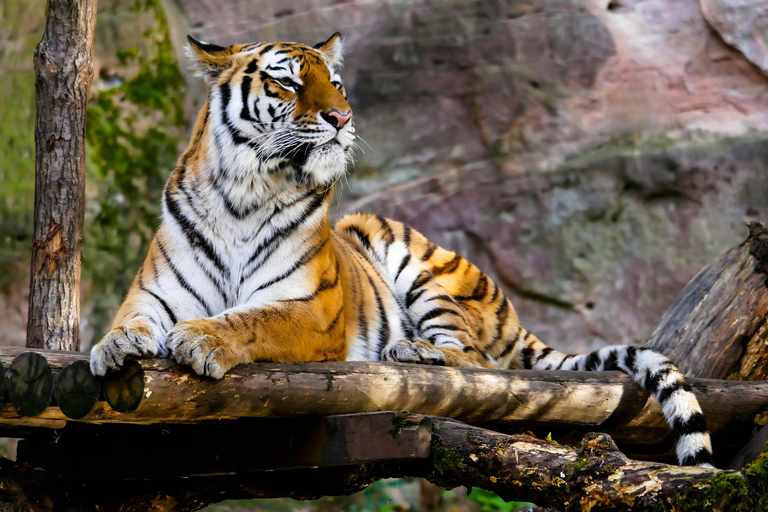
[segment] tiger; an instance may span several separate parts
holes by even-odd
[[[668,358],[649,349],[623,345],[608,346],[586,354],[565,354],[546,345],[522,326],[506,293],[480,269],[456,253],[438,246],[407,224],[375,214],[355,213],[342,217],[331,227],[329,213],[333,189],[351,165],[357,137],[351,108],[339,72],[343,59],[343,42],[339,32],[313,47],[291,42],[266,42],[221,46],[188,37],[188,52],[195,74],[207,83],[207,97],[196,119],[191,140],[169,178],[163,192],[161,224],[109,332],[90,350],[91,371],[99,377],[123,367],[126,358],[171,357],[200,375],[220,380],[234,365],[251,362],[380,361],[471,368],[600,371],[621,370],[656,399],[677,439],[676,450],[679,464],[712,467],[712,449],[705,418],[688,382]]]

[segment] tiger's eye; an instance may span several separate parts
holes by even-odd
[[[286,87],[291,88],[295,88],[296,86],[295,82],[293,82],[290,78],[284,77],[282,78],[276,79],[280,84]]]

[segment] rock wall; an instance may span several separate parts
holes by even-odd
[[[231,0],[176,0],[173,5],[179,42],[185,31],[216,44],[283,39],[314,44],[339,29],[346,37],[346,62],[343,74],[363,142],[357,164],[341,194],[339,211],[368,210],[409,222],[440,243],[458,251],[489,271],[508,290],[525,325],[558,347],[584,348],[619,342],[643,342],[664,309],[701,267],[747,235],[742,220],[768,217],[768,84],[759,56],[764,16],[733,36],[737,19],[750,19],[765,11],[764,2],[725,0],[646,0],[396,1],[323,1],[242,2]]]

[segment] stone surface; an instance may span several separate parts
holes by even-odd
[[[746,58],[768,74],[768,4],[763,0],[700,0],[702,11],[707,21],[721,36],[728,43],[740,50]]]

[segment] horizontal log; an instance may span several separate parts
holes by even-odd
[[[356,430],[367,423],[371,427],[367,437],[369,447],[356,435],[339,434],[328,443],[353,442],[335,454],[300,455],[300,449],[285,452],[287,457],[304,457],[303,464],[315,460],[324,462],[374,460],[370,455],[377,444],[387,445],[402,456],[413,447],[421,451],[413,456],[397,460],[385,456],[380,462],[334,467],[148,480],[104,480],[96,482],[71,480],[38,469],[33,472],[24,463],[18,468],[0,459],[0,472],[6,492],[18,505],[27,497],[27,489],[34,489],[36,499],[44,498],[61,510],[74,503],[83,508],[106,511],[147,510],[150,503],[155,511],[191,511],[219,501],[225,496],[229,499],[284,496],[306,499],[328,495],[350,494],[380,478],[413,476],[425,478],[446,489],[461,485],[492,490],[507,500],[525,500],[556,510],[629,511],[661,510],[683,495],[687,506],[729,502],[741,510],[757,510],[749,504],[765,499],[762,477],[709,469],[673,466],[629,460],[617,450],[610,437],[605,434],[591,434],[583,440],[581,449],[570,448],[525,435],[508,435],[464,424],[455,420],[403,413],[331,418],[329,423],[344,429]],[[709,487],[714,477],[729,475],[729,485],[716,488]],[[405,431],[414,433],[404,445],[392,445]],[[302,438],[312,437],[314,425],[308,425]],[[122,461],[111,461],[105,472]],[[358,449],[371,453],[351,454]],[[732,497],[721,494],[733,490]]]
[[[655,443],[667,438],[669,432],[658,405],[624,375],[614,372],[503,371],[478,369],[463,369],[392,363],[353,362],[288,364],[284,363],[260,363],[237,367],[219,381],[199,378],[170,360],[151,359],[141,361],[144,374],[144,397],[137,409],[129,413],[117,413],[104,402],[98,402],[92,411],[79,421],[93,423],[153,424],[160,423],[194,423],[202,421],[241,418],[282,418],[399,410],[455,418],[472,424],[534,427],[538,425],[610,431],[620,442]],[[768,382],[733,382],[693,379],[692,384],[713,432],[737,426],[750,427],[755,414],[768,407]],[[67,419],[57,407],[50,407],[37,417],[20,417],[9,403],[0,406],[0,430],[23,426],[62,429]],[[84,354],[52,351],[37,351],[46,357],[54,372],[75,361],[88,359]],[[0,348],[0,362],[7,367],[17,355],[29,349]]]

